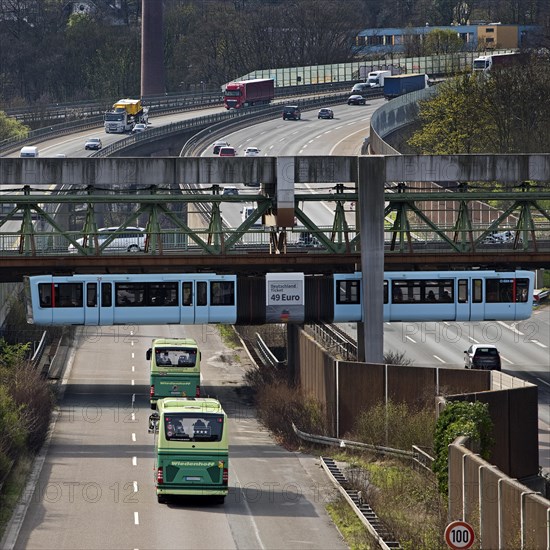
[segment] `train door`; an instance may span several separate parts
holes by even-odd
[[[474,321],[485,320],[485,305],[484,290],[483,279],[479,278],[473,278],[469,280],[470,286],[470,316],[469,320]]]
[[[114,313],[113,290],[113,283],[109,282],[103,282],[99,281],[100,286],[99,305],[99,320],[98,324],[103,325],[114,325]]]
[[[471,310],[472,302],[470,298],[470,293],[471,281],[466,278],[461,278],[456,280],[457,286],[455,290],[456,300],[455,302],[456,306],[456,321],[469,321],[471,317]]]
[[[195,282],[191,279],[187,280],[183,280],[181,288],[180,323],[183,324],[195,324],[195,305],[196,295]]]
[[[85,283],[84,319],[84,325],[99,325],[99,310],[98,289],[99,283],[96,281]]]
[[[209,281],[195,281],[195,313],[194,324],[209,324],[209,314],[208,291]]]

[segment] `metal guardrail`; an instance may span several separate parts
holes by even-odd
[[[284,364],[284,362],[279,361],[271,351],[265,342],[261,337],[259,333],[255,333],[256,341],[256,350],[263,364],[272,368],[276,369],[281,368]]]
[[[30,360],[33,368],[37,368],[41,360],[46,346],[47,336],[48,335],[47,331],[44,331],[40,341]]]
[[[306,325],[306,331],[311,333],[315,336],[316,340],[322,344],[325,349],[334,355],[338,356],[347,361],[357,361],[358,357],[358,350],[357,343],[343,331],[335,325],[320,323],[313,323]]]
[[[418,461],[418,454],[414,451],[408,451],[401,449],[395,449],[390,447],[380,446],[338,438],[334,438],[325,436],[310,434],[300,431],[293,423],[293,429],[296,436],[303,440],[308,442],[342,448],[347,448],[361,450],[393,457]]]
[[[328,476],[351,507],[354,512],[375,539],[379,547],[385,550],[396,549],[401,549],[402,547],[395,537],[378,517],[369,504],[364,501],[362,491],[358,490],[352,488],[350,483],[346,477],[340,470],[333,459],[326,457],[320,457],[322,466]]]

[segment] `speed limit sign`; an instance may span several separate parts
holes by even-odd
[[[445,528],[445,541],[451,550],[468,549],[474,544],[475,539],[474,531],[471,525],[463,521],[453,521]]]

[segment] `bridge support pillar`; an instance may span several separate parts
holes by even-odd
[[[383,363],[383,301],[384,257],[384,191],[386,178],[385,163],[384,157],[360,156],[358,160],[358,204],[360,223],[360,233],[363,309],[363,329],[365,352],[365,363]]]

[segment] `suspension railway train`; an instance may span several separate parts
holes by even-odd
[[[353,322],[363,321],[361,272],[352,273],[325,275],[305,275],[301,273],[284,273],[249,276],[205,273],[183,274],[93,274],[65,276],[40,275],[25,277],[27,322],[42,325],[113,325],[196,324],[217,323],[255,325],[268,323]],[[447,271],[385,272],[383,285],[384,321],[453,321],[520,320],[529,318],[532,313],[534,274],[528,271]]]

